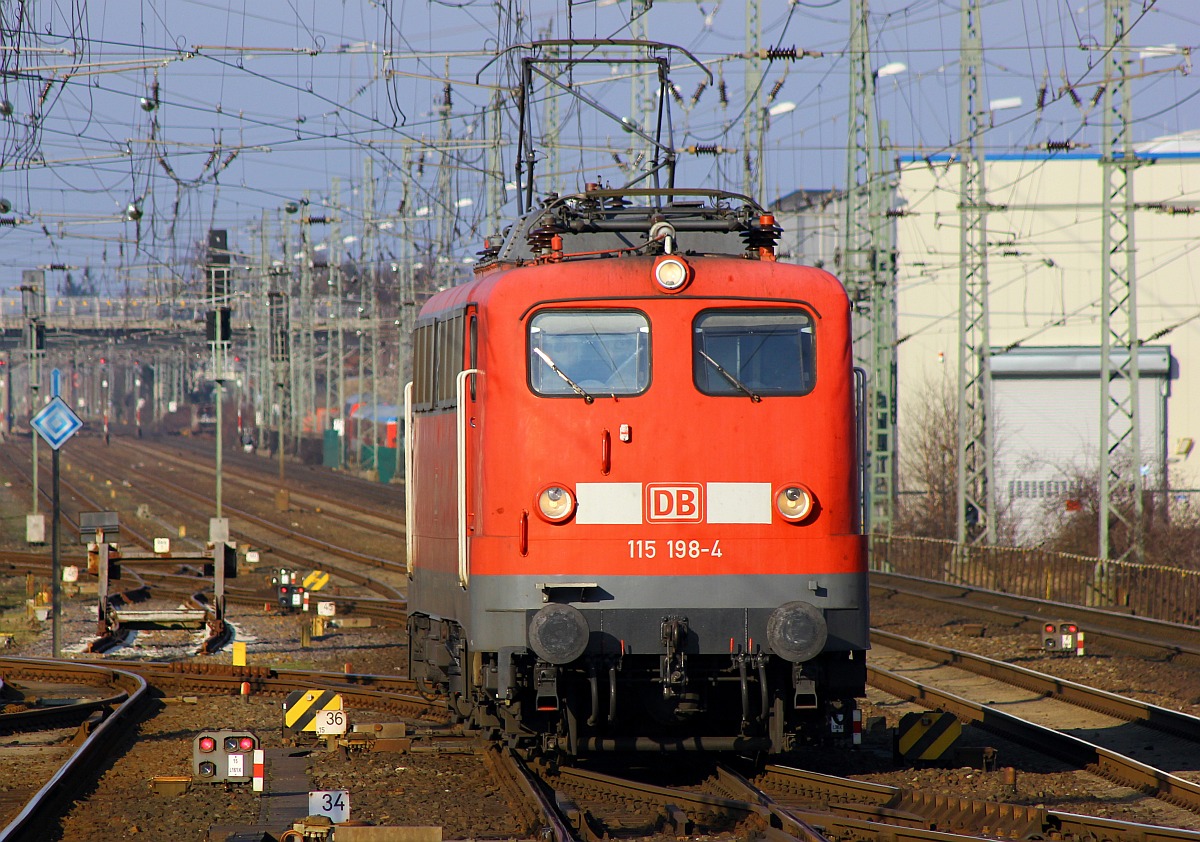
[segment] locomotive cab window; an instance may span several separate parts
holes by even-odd
[[[647,316],[636,310],[583,310],[549,310],[537,314],[530,320],[528,361],[530,385],[535,394],[546,396],[636,395],[648,388],[650,373],[650,331]]]
[[[814,324],[811,315],[800,309],[728,309],[703,311],[695,319],[693,333],[693,367],[694,381],[699,391],[706,395],[751,397],[794,396],[808,394],[815,386]]]

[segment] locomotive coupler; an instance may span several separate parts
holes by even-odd
[[[663,687],[664,698],[671,698],[684,688],[687,682],[686,667],[686,656],[682,650],[688,634],[688,621],[686,617],[667,616],[663,618],[660,628],[661,640],[666,650],[660,661],[660,677]]]
[[[536,708],[539,711],[552,711],[559,709],[559,697],[557,689],[557,667],[542,661],[537,661],[534,672]]]

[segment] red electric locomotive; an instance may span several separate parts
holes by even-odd
[[[837,737],[858,741],[856,697],[863,696],[868,629],[867,576],[861,509],[849,303],[841,283],[823,270],[775,262],[778,227],[751,199],[719,191],[603,190],[590,188],[579,195],[552,197],[513,226],[502,245],[486,253],[472,280],[437,294],[423,307],[414,331],[414,378],[406,395],[410,676],[447,694],[460,715],[520,743],[573,754],[607,749],[785,751],[799,738]]]

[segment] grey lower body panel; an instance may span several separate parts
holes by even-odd
[[[826,652],[869,649],[869,624],[866,574],[756,575],[686,577],[654,576],[614,576],[581,583],[577,577],[529,576],[472,576],[468,590],[461,589],[454,575],[440,575],[418,570],[409,592],[411,611],[457,621],[464,629],[473,652],[526,646],[530,617],[548,602],[567,603],[578,609],[589,623],[589,654],[646,654],[662,652],[662,623],[669,618],[686,619],[689,631],[683,650],[690,654],[722,654],[734,650],[767,649],[766,627],[771,611],[792,600],[810,603],[822,611],[829,629]]]

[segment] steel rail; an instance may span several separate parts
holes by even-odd
[[[286,535],[288,539],[337,556],[349,560],[372,567],[406,573],[406,567],[403,563],[355,551],[300,533],[293,532],[285,527],[241,509],[225,505],[224,511],[246,522],[272,532]],[[200,502],[208,503],[210,498],[202,493],[160,477],[156,477],[153,482],[171,491]],[[167,498],[165,494],[139,486],[139,492],[178,508],[178,502]],[[345,577],[354,582],[354,576],[361,580],[355,583],[372,586],[373,580],[360,574]],[[387,595],[399,599],[404,597],[392,587],[378,583],[373,583],[387,590]],[[277,554],[286,554],[287,550],[271,547],[271,551]]]
[[[1090,742],[1019,718],[990,706],[977,703],[957,695],[868,664],[868,680],[871,685],[894,696],[930,708],[954,714],[960,720],[974,724],[1082,769],[1089,769],[1117,783],[1137,789],[1194,811],[1200,811],[1200,785]]]
[[[94,712],[107,710],[123,703],[129,698],[129,687],[111,684],[111,670],[104,672],[102,668],[72,669],[71,665],[51,662],[29,661],[22,659],[2,659],[0,669],[6,683],[22,680],[32,680],[58,684],[68,678],[78,683],[99,688],[107,684],[118,691],[112,695],[85,701],[0,713],[0,734],[60,727],[65,721],[77,725]],[[129,681],[119,683],[127,686]]]
[[[1026,623],[1039,625],[1049,620],[1071,619],[1085,631],[1090,642],[1102,642],[1120,651],[1153,656],[1200,666],[1200,628],[1105,609],[1067,604],[1029,597],[1025,597],[959,584],[954,584],[900,574],[870,571],[870,586],[875,600],[892,595],[928,602],[941,607],[951,606],[987,617],[1000,618],[1016,627]]]
[[[48,781],[33,796],[17,816],[0,831],[0,842],[14,842],[44,838],[45,827],[51,822],[60,804],[74,801],[81,787],[90,783],[90,773],[111,755],[111,750],[139,720],[143,706],[149,697],[147,682],[142,677],[127,671],[90,665],[0,659],[0,668],[7,664],[18,664],[23,668],[32,669],[34,664],[44,664],[47,671],[54,670],[60,675],[67,671],[107,673],[109,683],[125,685],[125,699],[103,719]]]
[[[1057,699],[1129,722],[1135,723],[1200,744],[1200,718],[1187,714],[1102,690],[983,656],[913,639],[872,628],[871,639],[889,647],[937,663],[950,665],[1032,691],[1045,697]]]
[[[401,539],[406,535],[404,529],[377,522],[395,518],[377,509],[359,505],[345,499],[345,495],[335,497],[333,492],[323,495],[307,484],[302,492],[293,491],[290,498],[294,501],[298,498],[311,501],[318,505],[327,505],[369,517],[370,521],[340,514],[336,515],[339,519]],[[215,474],[215,469],[210,460],[206,462],[193,453],[170,449],[165,446],[156,446],[151,454],[141,453],[143,457],[166,461],[194,470]],[[226,482],[231,480],[250,487],[266,485],[271,481],[262,473],[248,470],[239,465],[224,461],[221,474]],[[403,505],[403,499],[380,501],[381,505],[395,507]],[[327,478],[339,481],[344,486],[346,474],[332,474]],[[125,448],[130,446],[123,442],[118,447]]]
[[[227,510],[244,520],[308,546],[369,566],[395,569],[397,573],[406,572],[405,564],[359,553],[290,531],[286,528],[256,516],[226,506]],[[405,596],[395,588],[363,574],[321,561],[323,568],[353,583],[375,591],[386,598],[402,602]],[[284,561],[308,565],[313,563],[312,559],[273,545],[263,544],[265,548]],[[208,498],[183,486],[156,478],[157,483],[194,500],[207,502]],[[147,549],[153,546],[153,540],[126,525],[121,527],[132,542]],[[179,511],[179,501],[141,486],[140,492]],[[75,496],[93,506],[99,508],[100,504],[91,498],[85,491],[69,481],[64,481],[64,486]],[[71,524],[77,532],[78,526]]]
[[[995,838],[989,836],[941,831],[912,822],[859,819],[816,810],[802,810],[778,804],[767,794],[727,770],[718,773],[717,788],[738,790],[740,797],[732,798],[624,780],[599,773],[573,769],[561,769],[557,777],[568,780],[572,789],[599,791],[617,799],[631,800],[655,805],[667,815],[677,837],[687,834],[686,822],[697,821],[701,824],[710,816],[742,816],[756,825],[753,836],[774,842],[799,839],[803,842],[863,842],[960,842]],[[580,823],[586,825],[586,818],[580,817]]]
[[[492,775],[507,795],[508,800],[523,821],[525,834],[533,838],[558,842],[576,842],[577,837],[572,833],[567,823],[543,792],[537,778],[521,760],[511,748],[493,746],[483,752],[484,761]]]
[[[1200,832],[1191,830],[1123,821],[1048,810],[1043,807],[953,797],[925,790],[917,790],[838,777],[784,766],[769,765],[764,768],[764,782],[769,792],[785,793],[790,798],[823,805],[825,810],[868,822],[921,820],[928,827],[945,827],[950,824],[954,833],[969,830],[982,836],[1021,839],[1051,838],[1105,840],[1139,840],[1143,842],[1200,842]],[[828,831],[842,821],[823,812],[793,806],[790,813]],[[845,832],[834,831],[834,836],[843,837]]]

